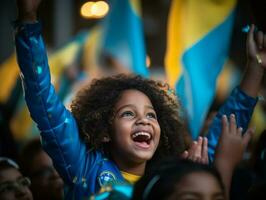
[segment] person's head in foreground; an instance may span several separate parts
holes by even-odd
[[[23,177],[21,173],[17,164],[12,160],[4,157],[0,157],[0,199],[3,200],[32,200],[32,194],[29,188],[29,187],[31,183],[29,178],[25,177]]]
[[[225,194],[224,187],[222,183],[221,179],[217,171],[209,166],[197,163],[187,160],[179,160],[175,158],[163,162],[153,170],[146,174],[138,181],[134,187],[133,200],[151,200],[155,199],[166,200],[225,200]]]
[[[30,188],[32,192],[33,196],[35,200],[44,200],[48,199],[53,200],[59,200],[63,199],[63,188],[64,184],[62,179],[57,172],[54,167],[51,159],[48,155],[42,148],[39,138],[37,138],[29,141],[22,150],[20,157],[20,164],[22,172],[30,178],[32,183]]]

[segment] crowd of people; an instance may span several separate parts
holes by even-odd
[[[205,136],[199,136],[196,142],[191,140],[180,112],[180,104],[177,97],[166,83],[144,78],[136,75],[122,74],[106,77],[94,80],[79,91],[68,110],[59,99],[52,84],[49,69],[45,46],[41,34],[41,26],[37,19],[37,11],[41,0],[17,0],[18,18],[15,24],[16,33],[15,40],[17,55],[17,61],[21,70],[26,102],[32,118],[37,123],[41,137],[31,140],[21,149],[17,162],[5,157],[0,157],[0,199],[49,199],[53,200],[62,199],[169,199],[178,199],[182,200],[201,199],[223,200],[228,199],[266,199],[266,143],[265,130],[261,136],[252,157],[252,165],[239,165],[243,160],[243,156],[256,129],[248,127],[254,108],[258,100],[258,94],[266,66],[266,35],[261,31],[255,31],[255,26],[251,25],[247,38],[247,54],[248,60],[245,73],[240,84],[232,93],[216,114]]]

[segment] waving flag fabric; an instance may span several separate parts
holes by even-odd
[[[15,54],[12,54],[5,62],[0,65],[0,103],[3,103],[4,105],[11,95],[11,93],[16,84],[17,78],[19,75],[19,69],[16,61],[16,57]]]
[[[167,77],[171,85],[175,87],[183,105],[186,110],[190,130],[193,138],[197,137],[215,93],[216,87],[216,80],[220,72],[227,57],[234,18],[236,0],[225,0],[221,1],[207,0],[173,0],[172,3],[168,23],[167,48],[165,61]]]
[[[148,76],[148,71],[146,65],[146,53],[144,41],[144,37],[142,23],[140,15],[140,4],[139,0],[110,0],[108,2],[110,6],[110,10],[108,14],[105,18],[103,22],[102,49],[107,55],[111,55],[115,59],[120,62],[123,66],[128,68],[131,72],[145,76]]]

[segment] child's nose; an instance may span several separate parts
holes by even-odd
[[[150,124],[150,121],[145,117],[141,117],[137,119],[139,120],[136,121],[136,125],[137,124],[147,125]]]

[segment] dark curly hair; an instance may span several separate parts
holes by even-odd
[[[174,93],[169,87],[168,84],[163,84],[159,82],[134,75],[119,75],[108,77],[97,80],[93,80],[91,84],[80,91],[72,103],[71,108],[73,114],[77,121],[80,130],[80,134],[87,144],[89,148],[100,149],[106,150],[106,146],[103,142],[103,138],[107,136],[112,130],[112,126],[114,114],[114,108],[120,97],[123,91],[130,89],[135,89],[140,91],[147,95],[151,102],[157,114],[159,124],[161,128],[161,136],[158,148],[155,153],[154,158],[159,158],[163,156],[176,154],[177,155],[184,151],[186,147],[185,142],[185,134],[183,130],[183,122],[180,118],[179,114],[180,106]]]

